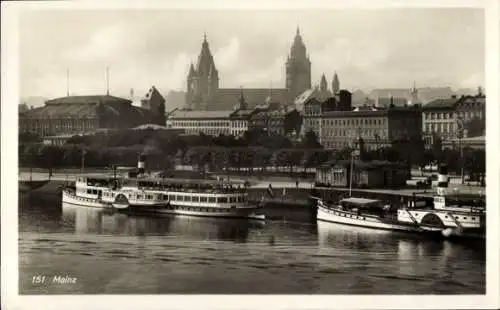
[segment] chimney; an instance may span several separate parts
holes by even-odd
[[[144,154],[140,154],[138,160],[137,169],[138,167],[138,172],[139,174],[143,174],[145,170],[146,156]]]
[[[437,190],[437,194],[443,196],[445,195],[446,188],[448,188],[448,182],[449,184],[448,175],[448,169],[446,165],[441,164],[438,168],[438,177]]]

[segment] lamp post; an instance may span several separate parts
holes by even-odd
[[[84,167],[85,157],[86,151],[83,147],[82,149],[82,153],[81,164],[81,172],[82,176],[84,172]]]
[[[465,184],[464,169],[464,165],[463,146],[463,141],[462,141],[464,133],[464,125],[462,117],[458,117],[457,122],[457,134],[459,139],[460,157],[461,178],[461,184]]]

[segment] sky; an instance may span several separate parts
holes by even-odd
[[[284,87],[285,63],[298,25],[312,63],[312,84],[317,85],[324,72],[330,87],[334,72],[338,72],[341,88],[351,90],[360,89],[368,91],[374,88],[410,88],[415,80],[417,87],[436,86],[449,86],[455,89],[484,87],[485,46],[484,13],[481,9],[460,8],[454,9],[395,9],[314,9],[266,11],[258,10],[178,10],[158,9],[112,10],[52,9],[38,10],[28,9],[20,15],[19,42],[20,97],[39,96],[50,98],[65,96],[67,91],[67,70],[69,70],[69,91],[71,95],[106,94],[105,67],[109,67],[110,94],[120,96],[129,96],[131,88],[136,95],[145,93],[153,84],[163,93],[173,90],[185,90],[189,64],[196,61],[205,32],[218,69],[221,88],[252,87]]]

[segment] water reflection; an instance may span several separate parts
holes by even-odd
[[[319,247],[326,248],[332,247],[346,249],[359,249],[368,250],[373,249],[381,245],[394,244],[394,238],[390,231],[378,230],[360,227],[344,225],[322,221],[318,221],[317,228]]]
[[[205,240],[224,240],[240,242],[246,242],[250,230],[259,229],[263,227],[264,223],[235,219],[197,218],[196,217],[165,215],[132,215],[91,208],[86,208],[63,204],[61,219],[65,226],[72,227],[75,234],[101,234],[124,235],[142,236],[153,235],[181,235],[184,237],[190,237]]]

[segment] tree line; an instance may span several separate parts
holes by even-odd
[[[189,165],[199,170],[220,171],[233,171],[249,173],[272,171],[285,171],[290,173],[305,172],[329,161],[350,160],[351,148],[335,151],[323,149],[314,132],[308,132],[301,141],[294,141],[286,136],[272,135],[257,130],[249,131],[243,137],[196,135],[180,135],[166,131],[148,129],[150,130],[123,130],[110,133],[103,133],[85,136],[74,136],[61,146],[43,145],[34,134],[19,134],[19,162],[21,166],[48,168],[80,167],[83,160],[86,167],[127,166],[136,166],[138,154],[143,153],[147,155],[148,166],[153,169],[170,169],[177,165]],[[432,162],[447,163],[450,172],[460,173],[462,163],[466,173],[473,178],[479,178],[485,174],[485,150],[464,149],[462,158],[459,150],[442,150],[441,143],[438,138],[431,149],[426,150],[422,140],[416,138],[404,138],[393,142],[391,146],[372,150],[364,150],[361,154],[361,160],[381,160],[404,163],[410,167],[423,167]],[[360,147],[364,148],[362,140]]]

